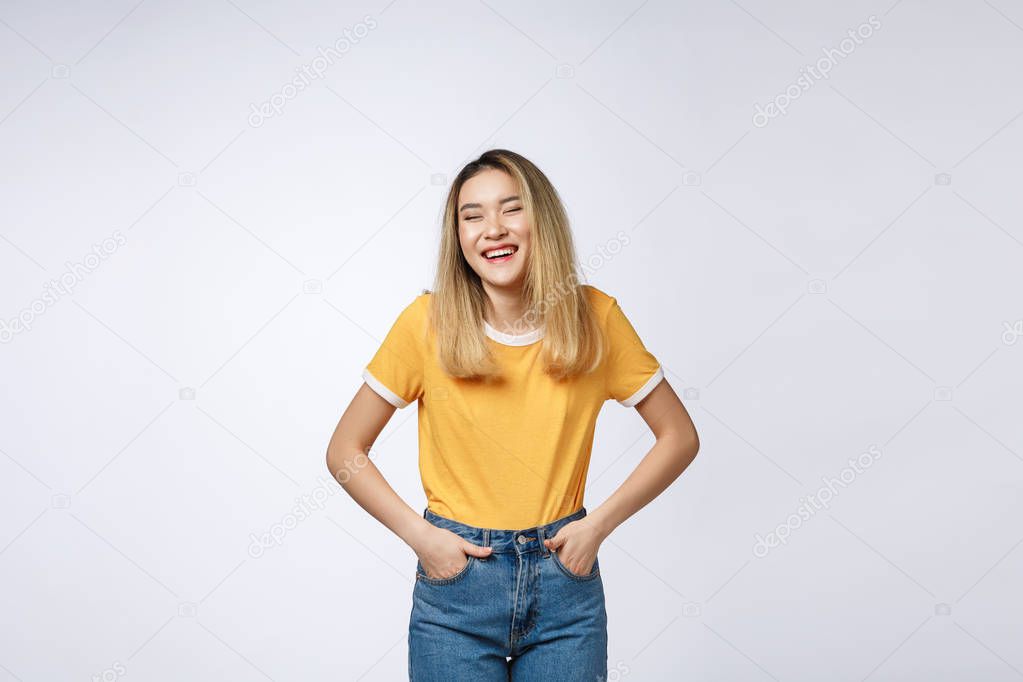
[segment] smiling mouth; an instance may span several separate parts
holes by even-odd
[[[509,261],[517,253],[518,247],[513,246],[500,249],[496,249],[483,253],[484,259],[491,263],[501,263]]]

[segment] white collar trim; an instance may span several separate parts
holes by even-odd
[[[484,324],[485,334],[490,338],[505,345],[514,346],[522,346],[529,345],[543,338],[546,326],[542,325],[523,334],[516,335],[504,333],[497,330],[484,319]]]

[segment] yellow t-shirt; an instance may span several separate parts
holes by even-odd
[[[399,409],[418,401],[419,468],[430,511],[476,527],[513,530],[531,528],[567,516],[582,507],[596,419],[604,402],[610,399],[630,408],[648,395],[663,378],[663,368],[647,349],[615,299],[590,285],[582,285],[610,343],[610,352],[596,372],[559,383],[543,373],[540,361],[543,327],[518,335],[502,334],[484,321],[484,331],[507,380],[487,385],[446,376],[435,357],[435,337],[426,320],[431,293],[422,293],[403,309],[361,376],[371,388]]]

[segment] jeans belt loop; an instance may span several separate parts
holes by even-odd
[[[537,535],[539,544],[540,544],[541,554],[544,558],[548,557],[550,552],[545,543],[545,537],[544,526],[537,527]]]

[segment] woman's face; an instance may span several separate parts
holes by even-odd
[[[524,281],[530,248],[531,226],[525,215],[525,209],[514,179],[503,170],[486,169],[464,183],[458,197],[458,231],[461,248],[465,259],[484,283],[496,288],[520,288]],[[503,251],[509,247],[513,253],[487,259],[487,254]]]

